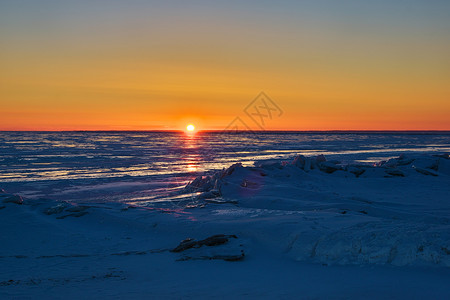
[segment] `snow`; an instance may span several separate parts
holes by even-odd
[[[208,297],[231,298],[407,298],[450,298],[450,290],[450,161],[447,154],[422,155],[407,153],[399,157],[372,164],[342,164],[338,161],[330,161],[323,155],[307,157],[299,155],[286,159],[273,159],[255,162],[254,166],[244,166],[238,163],[222,170],[198,177],[177,193],[174,202],[155,202],[139,206],[120,202],[84,203],[22,197],[0,192],[0,298],[145,298],[203,298]]]

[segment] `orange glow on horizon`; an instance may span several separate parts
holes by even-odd
[[[105,9],[100,2],[88,4],[84,1],[63,2],[57,5],[46,2],[39,8],[11,0],[0,9],[2,45],[0,53],[0,130],[179,130],[187,132],[186,124],[196,124],[197,130],[225,130],[236,117],[242,118],[250,130],[367,130],[450,130],[450,79],[449,64],[450,42],[448,31],[450,20],[446,13],[450,5],[446,0],[431,4],[421,0],[405,11],[403,5],[390,1],[368,2],[363,5],[337,4],[331,0],[319,1],[288,1],[281,5],[269,2],[260,3],[257,10],[246,2],[206,1],[201,5],[176,6],[167,1],[152,6],[152,1],[137,1],[135,5],[125,5],[115,0]],[[266,92],[283,111],[282,117],[268,120],[262,125],[251,120],[244,110],[261,91]]]

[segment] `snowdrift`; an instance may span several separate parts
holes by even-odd
[[[239,163],[217,172],[196,178],[180,192],[186,195],[184,207],[179,205],[159,207],[161,201],[142,208],[121,203],[84,204],[42,199],[32,200],[0,191],[0,213],[3,221],[12,224],[4,226],[2,257],[29,256],[22,246],[26,243],[35,257],[54,255],[67,256],[67,246],[79,245],[71,236],[55,239],[43,251],[39,250],[49,231],[62,228],[62,224],[75,233],[81,228],[89,235],[102,236],[108,232],[108,236],[118,236],[127,229],[132,237],[143,228],[155,242],[153,248],[137,243],[130,249],[128,242],[117,241],[116,253],[151,253],[155,249],[173,249],[181,240],[190,241],[223,234],[240,237],[221,248],[219,253],[210,253],[210,247],[194,247],[186,252],[188,258],[239,258],[250,257],[262,249],[293,260],[331,265],[353,265],[450,266],[450,160],[447,153],[430,156],[402,156],[372,165],[353,164],[344,165],[337,161],[327,161],[323,155],[314,157],[296,156],[288,161],[258,161],[251,167],[244,167]],[[104,249],[106,241],[97,241],[90,249]],[[166,224],[163,230],[158,227],[161,223]],[[32,235],[27,228],[37,231]],[[54,229],[48,229],[49,223]]]
[[[237,164],[210,175],[198,177],[186,186],[185,191],[199,193],[195,201],[218,201],[235,203],[241,209],[257,209],[261,215],[278,214],[280,219],[287,219],[284,227],[268,226],[266,234],[283,245],[286,254],[296,260],[317,262],[325,264],[391,264],[400,266],[409,265],[437,265],[450,266],[450,162],[448,154],[438,154],[433,156],[407,155],[370,165],[354,164],[342,165],[337,161],[327,161],[323,155],[314,157],[296,156],[291,161],[263,161],[255,163],[255,167],[247,167]]]

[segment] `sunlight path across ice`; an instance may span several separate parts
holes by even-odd
[[[325,133],[265,132],[236,133],[200,132],[188,137],[180,132],[3,132],[0,135],[0,180],[2,187],[11,192],[20,192],[32,197],[41,197],[45,195],[53,199],[65,199],[73,201],[136,201],[147,201],[153,198],[164,197],[174,186],[181,187],[199,175],[221,169],[237,162],[249,167],[256,161],[270,159],[289,160],[294,154],[302,154],[306,156],[324,154],[330,160],[339,160],[344,163],[358,162],[370,164],[397,156],[400,152],[417,153],[445,152],[449,150],[450,134],[445,132],[427,133]],[[112,186],[125,187],[121,192],[119,188],[108,190],[103,187]],[[132,191],[127,186],[131,187],[134,182],[139,182]]]

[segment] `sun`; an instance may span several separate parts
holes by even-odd
[[[195,130],[195,126],[192,124],[190,124],[186,126],[186,130],[189,132],[194,132]]]

